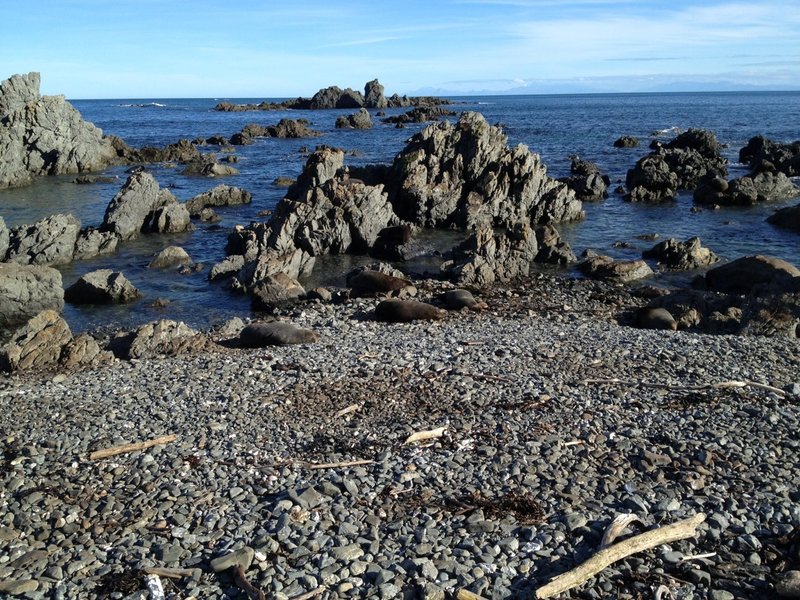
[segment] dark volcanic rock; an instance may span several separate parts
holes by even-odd
[[[766,220],[777,227],[779,227],[796,231],[800,231],[800,204],[796,205],[797,206],[782,208],[777,211]]]
[[[593,163],[581,159],[577,157],[573,157],[571,167],[571,175],[567,177],[558,179],[574,191],[577,199],[583,201],[592,201],[601,200],[606,197],[608,185],[610,184],[610,178],[606,175],[602,175],[598,167]]]
[[[115,272],[110,269],[101,269],[84,274],[71,286],[65,290],[64,296],[67,302],[74,304],[119,304],[132,302],[141,297],[140,293],[126,277],[121,272]]]
[[[369,113],[365,108],[361,108],[358,112],[350,115],[344,115],[337,118],[335,125],[336,128],[368,129],[372,127],[372,122]]]
[[[712,265],[718,261],[719,257],[710,250],[702,246],[699,237],[694,237],[682,242],[672,238],[657,244],[649,250],[643,252],[643,257],[657,260],[664,267],[677,270],[692,270]]]
[[[364,98],[364,107],[371,108],[382,109],[388,107],[388,102],[384,94],[384,86],[376,79],[365,83]]]
[[[40,74],[33,72],[26,75],[15,75],[0,84],[0,189],[29,184],[33,176],[88,172],[102,169],[117,160],[117,154],[110,140],[94,125],[83,120],[79,112],[62,96],[39,96]]]
[[[393,124],[421,123],[431,121],[437,121],[446,116],[456,116],[456,112],[437,106],[423,106],[417,107],[401,115],[383,118],[383,122]]]
[[[61,274],[58,270],[47,266],[25,265],[20,265],[13,263],[0,263],[0,327],[22,322],[47,309],[59,311],[64,307],[64,293]]]
[[[750,139],[745,147],[739,151],[739,161],[749,165],[754,173],[776,170],[788,176],[795,176],[800,175],[800,140],[787,144],[777,143],[759,135]]]
[[[614,141],[613,146],[617,148],[635,148],[641,145],[637,137],[626,135],[621,136],[621,137]]]

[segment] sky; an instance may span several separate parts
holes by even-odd
[[[365,82],[378,77],[389,93],[457,95],[469,94],[754,90],[800,90],[800,0],[728,1],[690,2],[683,0],[354,0],[350,1],[160,0],[3,0],[0,4],[0,80],[15,73],[42,72],[42,94],[63,94],[70,98],[276,98],[308,96],[329,85],[362,89]]]

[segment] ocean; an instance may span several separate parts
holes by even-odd
[[[480,111],[491,124],[501,124],[511,144],[522,143],[541,155],[551,177],[568,176],[572,154],[596,163],[611,179],[610,196],[602,202],[584,203],[586,220],[558,227],[577,255],[588,248],[623,259],[637,258],[656,242],[640,239],[646,236],[685,239],[694,236],[725,259],[756,253],[773,255],[799,264],[800,235],[770,226],[764,219],[779,207],[796,204],[800,198],[774,204],[692,213],[692,193],[683,193],[673,202],[657,205],[631,204],[612,192],[640,157],[646,155],[651,139],[669,140],[679,131],[694,127],[711,129],[725,146],[730,178],[746,174],[746,168],[738,162],[738,153],[751,137],[760,134],[781,143],[800,139],[800,92],[739,92],[461,97],[453,98],[455,111]],[[214,225],[198,223],[195,232],[177,235],[152,235],[121,244],[115,254],[59,267],[66,288],[86,272],[101,268],[120,270],[144,293],[143,299],[131,305],[104,307],[65,307],[64,315],[75,332],[128,328],[159,318],[180,319],[195,327],[207,328],[234,316],[250,315],[249,299],[229,292],[223,284],[207,282],[208,268],[223,258],[227,235],[234,225],[267,220],[259,213],[273,208],[286,192],[272,183],[279,176],[296,178],[305,163],[305,151],[321,144],[344,148],[348,165],[391,162],[409,138],[426,124],[412,124],[401,130],[374,117],[371,130],[336,130],[335,119],[353,110],[244,112],[217,112],[212,109],[221,100],[238,103],[259,102],[265,99],[207,99],[72,100],[84,118],[135,147],[147,145],[163,146],[184,138],[230,136],[249,123],[273,125],[283,118],[304,118],[324,136],[310,139],[257,139],[253,145],[236,147],[239,175],[217,179],[183,176],[180,167],[148,166],[162,187],[168,187],[182,202],[221,183],[242,187],[253,193],[252,205],[219,209],[222,222]],[[80,219],[84,226],[101,224],[106,206],[127,178],[126,167],[115,167],[101,174],[117,178],[114,182],[76,185],[73,176],[42,178],[29,187],[0,191],[0,212],[9,227],[34,222],[50,214],[70,212]],[[146,269],[152,255],[168,245],[181,245],[205,270],[188,275]],[[346,268],[369,260],[356,257],[333,257],[319,261],[309,284],[342,285]],[[429,253],[453,245],[452,233],[425,236]],[[640,148],[618,149],[612,143],[623,134],[640,138]],[[436,257],[424,256],[407,266],[418,273],[433,267]],[[654,283],[686,283],[691,275],[657,275]],[[151,306],[156,298],[170,301],[162,308]],[[386,109],[387,116],[403,113],[403,109]]]

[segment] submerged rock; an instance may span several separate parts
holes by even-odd
[[[677,270],[692,270],[709,266],[719,261],[719,257],[710,250],[702,246],[699,237],[694,237],[682,242],[671,238],[657,244],[652,248],[643,252],[643,257],[657,260],[660,265],[667,268]]]
[[[778,210],[774,214],[767,218],[767,221],[777,227],[800,232],[800,204],[796,205],[797,206],[783,208]]]

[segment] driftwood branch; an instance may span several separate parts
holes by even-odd
[[[554,578],[536,591],[535,597],[539,599],[550,598],[575,587],[583,583],[610,565],[633,554],[656,547],[660,545],[692,537],[696,534],[696,527],[706,519],[705,514],[699,513],[693,517],[653,530],[632,537],[601,550],[579,566]]]
[[[776,387],[747,380],[732,380],[706,384],[683,386],[629,380],[625,380],[617,378],[609,378],[607,379],[587,379],[582,382],[587,385],[592,384],[618,384],[623,385],[662,389],[673,391],[702,391],[710,389],[738,389],[750,387],[767,391],[784,398],[788,395],[786,391]]]
[[[172,579],[180,579],[184,577],[191,577],[193,573],[192,569],[174,568],[150,567],[143,570],[144,573],[148,575],[154,575],[161,577]]]
[[[464,589],[459,589],[456,595],[456,600],[486,600],[484,597]]]
[[[177,440],[177,435],[171,434],[136,443],[126,444],[95,451],[89,454],[89,460],[97,460],[121,454],[129,453],[146,449],[158,445],[166,444]]]
[[[290,600],[310,600],[320,595],[328,589],[324,586],[320,586],[315,589],[308,592],[291,598]]]
[[[241,565],[236,565],[231,567],[236,585],[246,592],[251,599],[256,600],[267,600],[264,592],[249,582]]]
[[[418,442],[426,441],[442,437],[447,427],[440,427],[435,429],[416,432],[408,436],[404,443],[405,445]]]
[[[629,525],[635,522],[642,524],[642,521],[634,514],[626,513],[628,514],[621,514],[614,518],[605,531],[599,547],[601,549],[610,546]]]
[[[318,463],[302,462],[298,464],[302,467],[311,470],[315,470],[337,468],[341,468],[365,465],[374,463],[374,460],[368,459],[360,459],[360,460],[326,463]]]

